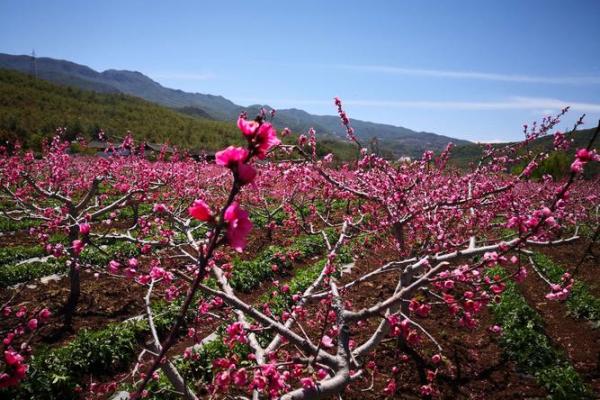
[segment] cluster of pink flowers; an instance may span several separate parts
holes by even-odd
[[[431,307],[428,303],[423,303],[416,299],[412,299],[409,304],[409,311],[410,311],[416,314],[417,316],[422,317],[426,317],[428,316],[430,311],[431,311]]]
[[[585,148],[582,148],[577,150],[575,157],[575,159],[571,165],[571,171],[577,174],[582,173],[585,165],[590,161],[600,161],[600,156],[595,151],[591,151]]]
[[[30,347],[26,345],[26,342],[19,344],[17,342],[18,338],[33,334],[40,328],[40,324],[46,323],[51,316],[51,312],[46,308],[36,311],[28,310],[26,306],[21,306],[15,313],[9,306],[2,308],[2,317],[6,319],[12,316],[16,318],[18,323],[15,328],[11,329],[7,332],[2,340],[2,344],[4,347],[4,371],[0,372],[0,388],[8,387],[18,385],[25,377],[29,367],[26,363],[26,354],[31,351]]]
[[[276,131],[270,123],[264,122],[259,118],[254,121],[248,121],[242,114],[238,120],[238,126],[248,142],[248,148],[230,146],[223,150],[216,153],[216,163],[231,170],[234,175],[235,181],[241,185],[245,185],[253,182],[257,174],[256,169],[248,163],[253,156],[264,159],[272,148],[280,144],[280,140],[277,138]],[[233,201],[228,205],[223,214],[223,222],[227,224],[227,240],[230,246],[240,253],[246,245],[246,238],[253,227],[246,211],[241,208],[237,202]],[[215,216],[206,202],[198,198],[188,210],[189,214],[195,219],[206,222],[215,222]]]
[[[242,344],[246,344],[248,341],[246,333],[242,323],[236,321],[235,323],[228,325],[225,330],[227,335],[224,339],[225,344],[227,344],[232,349],[237,343]]]
[[[567,140],[566,136],[564,133],[560,132],[556,132],[554,135],[553,141],[554,149],[557,150],[566,150],[570,147],[571,141]]]
[[[345,127],[347,136],[348,139],[353,142],[358,143],[357,139],[355,135],[354,130],[350,125],[350,120],[343,108],[341,99],[338,97],[334,97],[334,103],[337,109],[337,111],[343,126]]]
[[[249,157],[249,152],[246,148],[230,146],[225,149],[216,153],[216,162],[217,164],[231,169],[234,174],[238,179],[241,185],[244,185],[252,182],[256,176],[257,172],[251,165],[247,164]]]
[[[549,300],[557,300],[562,301],[566,300],[569,296],[571,292],[572,288],[574,284],[574,280],[569,272],[565,272],[561,278],[561,284],[549,284],[552,291],[544,296]]]
[[[0,388],[18,385],[20,381],[24,379],[28,370],[28,366],[24,363],[25,359],[22,355],[13,350],[4,350],[4,359],[7,366],[7,372],[0,373]]]
[[[399,315],[395,314],[391,314],[386,318],[387,322],[390,327],[390,336],[395,337],[402,337],[409,343],[414,345],[420,341],[420,337],[415,329],[410,327],[410,321],[407,319],[401,319]]]
[[[311,377],[303,376],[304,370],[302,364],[294,364],[290,370],[286,369],[280,370],[275,363],[266,363],[254,369],[252,376],[246,368],[238,368],[238,359],[232,358],[220,358],[213,361],[213,369],[217,371],[213,381],[213,387],[215,392],[223,393],[228,391],[232,385],[244,390],[251,391],[255,390],[271,398],[277,398],[282,393],[290,388],[292,379],[297,379],[304,388],[314,388],[316,384],[315,380]],[[315,374],[318,379],[324,379],[328,373],[320,368]]]
[[[238,118],[238,126],[248,141],[250,152],[255,155],[260,159],[264,159],[269,151],[280,144],[280,141],[277,137],[276,130],[270,123],[259,121],[247,121],[243,115]]]

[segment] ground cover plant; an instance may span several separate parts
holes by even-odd
[[[461,386],[471,388],[468,396],[490,393],[497,387],[476,387],[495,373],[523,373],[533,378],[518,394],[564,398],[592,398],[598,379],[582,374],[544,328],[544,322],[518,288],[531,272],[543,276],[545,295],[537,301],[556,302],[567,311],[559,318],[585,319],[590,328],[598,319],[597,293],[573,272],[568,272],[537,253],[542,249],[586,241],[582,263],[595,263],[594,234],[582,239],[579,229],[598,230],[598,178],[583,180],[583,172],[600,158],[593,148],[600,126],[585,146],[571,150],[570,136],[553,131],[566,111],[526,128],[523,142],[483,148],[483,157],[466,172],[451,168],[452,145],[438,155],[427,151],[416,161],[390,161],[368,151],[357,138],[339,98],[334,103],[349,141],[355,145],[357,157],[342,164],[331,154],[319,156],[317,133],[311,129],[294,144],[283,144],[265,111],[253,119],[241,114],[237,122],[241,146],[229,146],[216,153],[214,163],[162,151],[155,160],[145,159],[143,146],[128,135],[123,142],[108,144],[105,158],[69,153],[71,145],[60,133],[44,146],[41,158],[17,145],[0,149],[1,213],[13,244],[1,250],[0,286],[8,288],[1,298],[3,358],[0,368],[0,394],[13,398],[109,398],[117,394],[129,398],[275,398],[294,399],[384,397],[452,398],[465,395]],[[489,343],[499,363],[480,371],[465,366],[466,356],[478,358],[477,349],[459,350],[453,340],[470,336]],[[536,176],[537,167],[554,154],[572,154],[568,177]],[[554,137],[552,153],[528,148],[528,144],[545,135]],[[45,288],[41,278],[54,273],[65,277]],[[81,329],[86,318],[105,318],[91,329]],[[41,297],[54,290],[61,295]]]

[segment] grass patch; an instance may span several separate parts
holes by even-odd
[[[562,352],[554,348],[545,333],[542,319],[536,311],[530,307],[514,282],[507,280],[505,290],[502,294],[498,303],[493,303],[489,305],[497,323],[502,326],[503,332],[500,341],[503,348],[508,357],[516,363],[519,369],[535,376],[539,384],[547,389],[552,399],[562,400],[590,398],[590,393],[580,376],[568,362]],[[501,268],[497,267],[488,271],[489,276],[498,275],[504,278],[508,274]]]

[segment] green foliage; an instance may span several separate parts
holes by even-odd
[[[307,267],[297,270],[293,277],[287,283],[289,289],[288,293],[279,293],[277,297],[272,297],[270,291],[260,297],[260,303],[269,303],[271,309],[274,314],[279,314],[285,310],[292,302],[292,295],[296,293],[302,293],[318,278],[326,263],[326,259],[322,259]],[[342,264],[352,262],[352,256],[350,250],[350,246],[346,245],[341,248],[335,261]]]
[[[505,352],[511,360],[515,361],[518,367],[528,373],[535,375],[539,383],[548,389],[552,399],[581,399],[589,397],[589,392],[581,378],[566,360],[563,354],[554,348],[545,333],[542,319],[536,311],[529,306],[514,282],[507,280],[505,290],[501,296],[500,303],[490,303],[489,306],[498,324],[502,326],[503,330],[501,342]],[[502,268],[498,267],[488,271],[488,276],[499,275],[504,278],[508,275]]]
[[[540,384],[546,388],[551,395],[552,399],[562,400],[583,399],[591,399],[592,397],[582,381],[581,377],[571,365],[555,365],[544,368],[536,373],[536,378]]]
[[[100,127],[110,136],[124,136],[128,130],[132,132],[135,138],[161,143],[166,142],[188,148],[208,150],[216,150],[235,143],[241,144],[243,139],[234,124],[193,117],[179,113],[171,109],[151,103],[135,97],[121,94],[104,94],[56,85],[13,71],[0,70],[0,139],[7,140],[20,139],[29,147],[38,148],[42,138],[53,134],[58,127],[66,127],[73,135],[82,134],[89,138],[94,137]]]
[[[67,269],[63,260],[59,260],[51,258],[46,261],[38,261],[30,263],[22,264],[17,263],[0,267],[0,287],[11,286],[22,282],[26,282],[52,274],[65,272]],[[80,259],[83,263],[102,266],[108,264],[109,261],[117,256],[128,258],[137,255],[139,252],[135,244],[127,242],[111,244],[106,250],[102,251],[88,245],[81,254]],[[44,253],[40,247],[11,247],[0,249],[0,263],[5,263],[1,260],[8,260],[8,262],[15,262],[21,259],[43,255]],[[60,241],[63,237],[53,238]]]
[[[272,265],[277,265],[280,271],[283,272],[291,267],[292,263],[288,257],[284,262],[280,256],[287,253],[296,251],[300,253],[300,258],[306,258],[318,254],[324,250],[324,245],[322,237],[318,236],[306,236],[297,238],[293,245],[287,248],[276,246],[271,246],[254,259],[246,261],[234,260],[234,271],[230,283],[233,288],[247,293],[261,282],[274,276],[275,272],[272,269]]]
[[[5,287],[14,285],[18,283],[31,281],[45,276],[66,271],[65,263],[58,260],[52,259],[44,262],[35,262],[23,264],[6,265],[0,268],[0,287]]]
[[[24,399],[75,399],[80,397],[74,390],[78,385],[83,383],[83,378],[93,372],[95,377],[112,376],[114,372],[126,368],[135,357],[136,345],[141,336],[147,328],[147,324],[143,321],[111,324],[100,331],[81,330],[72,342],[63,347],[55,349],[46,349],[39,351],[32,357],[27,379],[16,389],[0,391],[0,396],[4,395],[16,400]]]
[[[107,264],[116,257],[129,258],[133,257],[139,254],[139,251],[135,244],[130,242],[119,242],[108,245],[106,249],[100,251],[98,248],[88,245],[80,254],[79,258],[82,263],[102,266]]]
[[[267,217],[262,214],[252,213],[250,216],[250,218],[256,228],[264,228],[267,224],[269,222]],[[271,216],[271,220],[278,225],[282,225],[286,217],[286,213],[282,210],[278,210],[275,214]]]
[[[22,230],[37,226],[41,223],[36,220],[26,220],[16,221],[9,219],[0,217],[0,232],[13,232]],[[0,137],[1,139],[1,132]]]
[[[7,390],[0,390],[0,398],[9,398],[17,400],[34,399],[52,400],[75,399],[80,398],[74,390],[88,376],[92,374],[97,378],[114,376],[114,373],[128,368],[139,350],[139,345],[149,332],[147,320],[138,320],[111,324],[99,330],[81,330],[73,341],[63,347],[52,349],[47,348],[37,351],[31,360],[28,376],[18,388]],[[159,301],[152,305],[155,325],[159,334],[163,334],[173,323],[181,306],[181,301],[175,301],[171,303]]]
[[[21,261],[30,258],[34,257],[38,257],[44,255],[44,251],[42,247],[38,246],[14,246],[12,247],[8,247],[0,248],[0,267],[5,264]]]
[[[146,101],[140,98],[123,94],[93,92],[54,84],[18,72],[0,69],[0,142],[19,140],[27,147],[39,150],[44,139],[54,134],[58,127],[67,127],[67,139],[72,140],[80,134],[89,139],[95,137],[100,129],[104,130],[109,138],[122,137],[130,130],[135,139],[156,143],[169,143],[184,149],[208,151],[215,151],[231,145],[243,145],[244,140],[235,124],[186,114],[173,109]],[[346,160],[354,157],[356,152],[355,147],[342,141],[324,139],[317,147],[318,155],[334,153],[338,159]],[[83,149],[77,144],[73,144],[71,150],[77,152],[96,153],[90,149]],[[292,134],[286,141],[295,142],[298,136]]]

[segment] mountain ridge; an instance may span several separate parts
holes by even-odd
[[[135,96],[156,103],[176,109],[191,111],[190,107],[198,109],[197,113],[222,121],[233,121],[244,111],[253,116],[260,108],[260,104],[246,107],[237,104],[219,95],[186,92],[179,89],[167,88],[141,72],[128,70],[110,69],[100,72],[87,66],[70,61],[44,57],[35,58],[27,55],[13,55],[0,53],[0,67],[24,72],[55,83],[73,86],[86,90],[91,90],[103,93],[121,93]],[[359,120],[351,120],[358,137],[366,143],[376,136],[381,144],[390,149],[395,156],[405,156],[418,157],[427,149],[438,151],[444,148],[449,141],[458,144],[468,144],[468,141],[428,132],[419,132],[399,126]],[[304,133],[312,126],[321,136],[329,137],[345,138],[345,132],[336,115],[315,115],[296,108],[278,110],[273,124],[278,128],[289,127],[293,132]],[[270,109],[270,106],[262,106]]]

